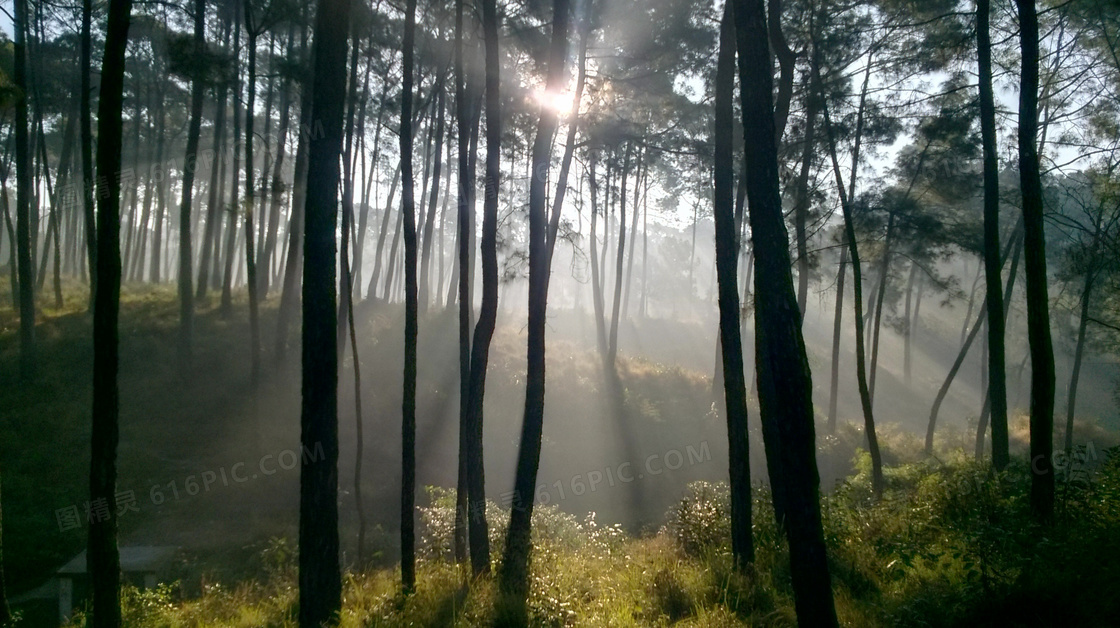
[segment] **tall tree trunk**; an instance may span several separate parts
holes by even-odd
[[[882,309],[886,291],[889,280],[891,247],[896,216],[892,209],[889,215],[880,268],[880,277],[878,289],[876,296],[871,357],[871,363],[869,373],[869,393],[872,403],[874,403],[875,387],[878,364],[879,345],[882,317]]]
[[[912,360],[912,339],[911,330],[912,308],[914,289],[917,283],[919,270],[919,265],[915,262],[911,260],[907,283],[904,310],[904,318],[903,329],[904,351],[903,366],[905,383],[910,386],[912,378],[911,368]]]
[[[97,173],[98,213],[97,291],[94,305],[93,326],[94,356],[90,472],[90,510],[100,514],[91,517],[88,534],[87,568],[92,586],[92,606],[90,625],[96,628],[118,628],[121,624],[120,587],[120,559],[117,545],[116,478],[117,474],[116,461],[119,436],[119,397],[118,374],[119,357],[118,328],[121,269],[119,230],[120,178],[112,175],[121,168],[124,66],[131,9],[131,0],[110,0],[101,77],[98,117]]]
[[[251,365],[250,382],[254,397],[259,386],[261,367],[261,350],[258,293],[258,285],[254,234],[255,192],[256,180],[254,174],[253,135],[255,116],[256,74],[256,52],[258,32],[258,26],[253,23],[251,9],[252,3],[248,0],[244,0],[245,22],[248,38],[247,99],[245,114],[245,200],[244,204],[245,240],[246,286],[249,304]]]
[[[531,519],[542,439],[545,387],[545,332],[546,328],[548,259],[547,254],[547,187],[551,147],[558,123],[556,112],[541,106],[532,153],[532,165],[529,194],[529,283],[526,400],[515,480],[513,502],[502,567],[501,588],[513,596],[517,604],[516,613],[520,619],[526,618],[529,587],[529,556],[531,548]],[[552,33],[545,90],[557,94],[565,82],[566,55],[568,44],[569,0],[554,0]],[[484,9],[488,14],[489,32],[496,36],[497,17],[494,0],[485,0]],[[497,63],[496,53],[492,62],[488,53],[488,63]]]
[[[612,313],[608,339],[608,353],[605,362],[609,372],[616,372],[616,366],[618,346],[617,342],[622,290],[624,283],[624,264],[626,245],[626,206],[627,186],[632,148],[632,144],[628,142],[623,166],[619,197],[619,226],[615,267],[615,278],[613,288],[613,298]]]
[[[828,423],[828,430],[830,435],[835,433],[837,421],[838,387],[840,347],[842,332],[843,304],[845,296],[845,280],[849,254],[847,245],[843,244],[841,250],[841,255],[837,278],[837,291],[834,318],[832,352],[831,357],[831,369]]]
[[[872,487],[875,497],[881,497],[884,486],[881,453],[878,444],[870,389],[868,384],[863,319],[862,269],[854,223],[850,192],[854,190],[854,183],[845,189],[838,159],[835,139],[828,107],[822,93],[822,108],[824,125],[833,172],[841,202],[846,240],[846,251],[851,259],[855,309],[853,322],[856,336],[857,383],[864,420],[865,433],[872,462]],[[818,85],[820,69],[814,42],[813,72],[817,74]],[[857,124],[857,139],[860,131],[861,119]],[[859,164],[853,156],[853,165]],[[852,168],[853,177],[857,168]]]
[[[726,2],[721,22],[715,93],[715,116],[713,139],[715,148],[714,189],[713,203],[715,226],[715,239],[719,297],[720,343],[724,389],[724,398],[729,445],[729,468],[732,556],[738,571],[746,573],[753,560],[751,482],[748,434],[748,417],[740,321],[741,312],[738,291],[737,269],[739,252],[738,235],[734,213],[734,156],[733,152],[734,118],[735,49],[736,42],[732,3]]]
[[[374,267],[367,290],[366,299],[372,299],[376,297],[376,290],[383,263],[383,251],[388,231],[394,201],[400,175],[400,165],[399,162],[393,177],[383,215],[382,222],[375,250]]]
[[[1006,381],[1004,305],[1002,294],[1001,266],[999,262],[999,180],[990,34],[989,30],[990,0],[978,0],[976,10],[977,51],[979,70],[980,117],[983,153],[984,217],[984,259],[988,313],[988,391],[992,430],[992,463],[997,470],[1003,470],[1009,463],[1009,454]]]
[[[14,86],[20,93],[16,100],[15,113],[15,138],[17,185],[17,196],[16,219],[20,315],[20,377],[25,381],[30,381],[36,376],[37,364],[35,334],[34,257],[32,248],[34,236],[32,229],[32,184],[31,157],[28,133],[28,93],[26,43],[27,13],[27,0],[15,0],[14,41]]]
[[[283,170],[288,131],[290,123],[291,89],[289,80],[284,80],[280,88],[280,112],[276,156],[273,164],[272,183],[269,192],[269,223],[267,232],[258,256],[257,267],[263,271],[259,273],[258,288],[258,295],[262,300],[268,296],[272,274],[270,270],[275,256],[283,198]],[[289,27],[287,54],[288,58],[294,57],[294,24]]]
[[[1032,477],[1031,506],[1036,518],[1048,522],[1054,513],[1054,473],[1052,461],[1053,418],[1055,397],[1055,369],[1049,317],[1048,278],[1046,269],[1043,194],[1037,140],[1038,126],[1039,48],[1038,20],[1034,0],[1016,0],[1019,11],[1022,68],[1019,109],[1019,148],[1020,182],[1023,198],[1024,236],[1028,329],[1031,360],[1030,453]]]
[[[345,80],[350,4],[347,0],[320,0],[315,19],[311,99],[315,117],[322,125],[322,134],[307,138],[308,160],[302,288],[302,377],[301,438],[302,445],[299,540],[299,621],[301,626],[335,625],[340,617],[342,584],[339,562],[338,509],[338,438],[336,316],[335,239]],[[305,453],[321,446],[324,455],[316,459]]]
[[[482,301],[470,348],[471,352],[469,369],[468,404],[463,428],[466,432],[466,478],[467,482],[469,546],[472,571],[476,576],[490,572],[490,552],[487,522],[485,518],[485,487],[483,445],[483,418],[485,386],[489,351],[496,323],[499,293],[497,251],[498,198],[496,191],[500,189],[502,112],[501,108],[498,21],[494,1],[483,2],[485,53],[485,92],[487,152],[485,166],[483,217],[480,250],[482,269]]]
[[[441,157],[443,148],[445,117],[445,91],[442,86],[442,78],[437,78],[437,102],[436,107],[437,113],[434,150],[432,154],[433,163],[431,176],[432,180],[428,205],[423,228],[421,263],[419,279],[419,311],[426,313],[432,290],[429,277],[433,235],[437,203],[439,195],[439,185],[442,172],[442,164]]]
[[[597,217],[600,212],[598,205],[598,183],[596,175],[597,157],[597,152],[593,152],[590,156],[590,168],[589,172],[590,182],[591,210],[592,210],[590,229],[590,253],[592,278],[593,306],[596,329],[597,344],[600,355],[607,355],[607,341],[605,319],[605,308],[603,294],[604,273],[605,269],[600,268],[597,246],[596,225]],[[604,207],[604,222],[606,221]]]
[[[304,253],[304,231],[309,165],[309,146],[313,139],[311,135],[312,123],[313,90],[315,83],[313,67],[308,58],[308,30],[305,26],[301,34],[301,58],[307,63],[300,85],[300,101],[299,136],[295,156],[292,187],[291,215],[288,228],[282,292],[277,316],[276,343],[277,362],[285,360],[291,322],[300,298],[300,282]]]
[[[240,208],[238,197],[238,186],[241,163],[241,154],[237,149],[237,144],[241,139],[241,128],[242,118],[240,73],[239,68],[234,79],[233,102],[233,163],[231,171],[230,196],[226,226],[226,243],[223,251],[224,257],[224,268],[222,278],[220,303],[219,307],[220,315],[224,320],[232,317],[232,299],[233,267],[237,246],[238,219]],[[242,14],[234,9],[233,55],[235,59],[240,59],[240,47],[242,24]]]
[[[986,313],[986,299],[981,305],[981,311],[974,323],[944,381],[935,398],[928,423],[925,444],[925,455],[932,455],[935,429],[940,407],[954,378],[962,365],[969,349],[980,329],[980,324]],[[1020,226],[1017,226],[1006,245],[1001,258],[1001,269],[1013,246],[1015,251],[1012,261],[1011,274],[1008,284],[1008,292],[1005,296],[1005,301],[1009,300],[1010,294],[1018,264],[1020,246],[1015,246],[1019,239]]]
[[[803,317],[806,309],[810,268],[807,241],[807,229],[808,217],[811,201],[809,190],[809,181],[815,146],[815,123],[820,101],[819,95],[820,89],[810,77],[811,84],[806,100],[806,118],[801,160],[801,167],[795,186],[794,216],[796,237],[798,273],[798,305]],[[770,5],[772,11],[779,0],[771,0]],[[771,27],[777,21],[776,17],[771,15]]]
[[[156,284],[161,283],[162,279],[161,274],[163,221],[165,213],[167,190],[169,183],[168,179],[169,175],[164,165],[164,151],[166,143],[166,110],[163,88],[158,93],[158,104],[157,113],[159,120],[157,133],[156,166],[158,176],[155,180],[157,198],[154,218],[152,248],[150,255],[150,263],[149,280]]]
[[[226,117],[228,83],[222,79],[217,87],[213,141],[213,157],[211,165],[205,224],[199,260],[198,277],[195,298],[199,302],[206,299],[211,280],[210,274],[212,263],[212,256],[216,256],[217,240],[220,233],[222,188],[225,157],[223,139]],[[228,42],[229,29],[227,24],[225,37]]]
[[[1086,275],[1080,299],[1080,316],[1077,340],[1068,394],[1067,409],[1064,443],[1064,448],[1068,461],[1073,451],[1073,433],[1077,391],[1086,337],[1086,333],[1090,310],[1090,298],[1095,277],[1094,273],[1090,271]]]
[[[402,407],[401,551],[402,587],[407,594],[415,589],[415,477],[416,469],[415,452],[418,308],[416,267],[417,255],[415,204],[414,198],[412,110],[413,101],[414,43],[416,24],[416,0],[407,0],[403,46],[400,146],[402,177],[402,198],[401,211],[404,226],[405,268],[404,384]]]
[[[180,326],[178,350],[180,368],[184,374],[188,372],[191,361],[193,326],[192,249],[191,232],[192,194],[197,162],[205,84],[205,72],[200,68],[196,68],[192,82],[191,105],[182,187],[182,199],[180,208],[178,289],[180,304]],[[204,58],[206,49],[205,32],[206,0],[194,0],[194,48],[196,59]]]
[[[763,424],[772,426],[763,432],[768,455],[782,456],[779,468],[784,475],[785,528],[790,550],[791,576],[799,625],[825,627],[838,625],[833,601],[819,506],[819,477],[816,463],[812,383],[791,272],[791,263],[779,187],[770,55],[766,35],[766,14],[762,0],[736,0],[734,5],[746,159],[747,192],[756,263],[756,354],[760,409]]]
[[[88,260],[90,286],[89,307],[93,309],[96,291],[97,262],[96,257],[96,226],[93,188],[94,182],[93,143],[92,139],[91,68],[92,46],[91,40],[92,0],[82,0],[80,47],[80,102],[79,106],[83,181],[83,207],[86,253]]]
[[[464,268],[458,279],[459,301],[458,319],[460,398],[458,464],[454,529],[454,553],[457,564],[464,564],[467,559],[467,512],[468,505],[467,462],[469,447],[467,416],[470,396],[470,326],[473,305],[469,268],[472,233],[474,179],[469,168],[469,117],[466,75],[464,60],[464,0],[455,0],[454,69],[456,126],[458,131],[457,146],[458,187],[457,210],[458,227],[457,240],[458,268]]]

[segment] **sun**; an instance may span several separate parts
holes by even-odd
[[[573,105],[571,94],[564,92],[552,92],[552,91],[539,88],[533,91],[532,96],[537,103],[561,116],[566,116],[571,113]]]

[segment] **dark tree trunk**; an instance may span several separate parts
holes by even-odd
[[[456,126],[458,131],[457,151],[458,181],[457,215],[458,219],[457,243],[458,268],[467,269],[469,265],[472,237],[474,178],[470,170],[468,125],[470,117],[466,70],[464,64],[464,0],[456,0],[454,69]],[[470,394],[470,331],[473,303],[471,292],[470,273],[465,270],[458,277],[459,305],[458,318],[460,397],[458,464],[454,529],[454,550],[456,562],[463,565],[467,559],[467,510],[468,506],[467,461],[469,455],[467,418]]]
[[[999,256],[999,179],[994,95],[992,81],[991,43],[989,30],[990,0],[978,0],[976,10],[977,50],[979,69],[980,118],[983,150],[984,222],[984,259],[988,313],[988,392],[992,431],[992,463],[997,470],[1003,470],[1009,462],[1005,352],[1005,323],[1001,271]]]
[[[736,37],[731,2],[726,2],[721,22],[715,91],[714,156],[714,209],[716,260],[718,280],[720,332],[725,409],[729,443],[729,476],[731,503],[731,536],[733,560],[738,569],[745,573],[755,558],[751,529],[752,511],[748,432],[748,417],[740,322],[741,311],[738,290],[737,271],[739,248],[734,212],[734,156],[733,152],[735,60]]]
[[[83,0],[80,45],[80,62],[81,66],[80,99],[79,109],[83,176],[83,208],[86,251],[88,260],[90,287],[89,307],[92,311],[96,292],[96,251],[96,226],[93,188],[94,182],[93,143],[92,139],[91,68],[92,47],[91,40],[92,0]]]
[[[583,17],[579,24],[580,39],[577,78],[565,145],[557,180],[555,194],[549,219],[547,248],[549,269],[554,253],[567,186],[571,163],[574,153],[576,135],[579,128],[579,108],[586,81],[586,61],[590,27],[590,21]]]
[[[374,267],[367,290],[366,299],[372,299],[376,297],[376,290],[383,263],[383,254],[384,246],[392,213],[392,209],[399,180],[400,172],[400,164],[398,164],[390,188],[388,197],[383,215],[375,252]]]
[[[233,102],[233,163],[231,171],[230,196],[226,226],[226,241],[224,249],[224,267],[221,286],[221,293],[219,309],[221,318],[226,319],[232,317],[232,299],[233,267],[237,246],[238,219],[239,213],[238,188],[241,154],[237,149],[237,144],[240,140],[242,119],[240,74],[239,69],[234,79]],[[240,41],[242,25],[242,14],[234,10],[234,58],[240,59]]]
[[[876,377],[877,373],[879,345],[882,317],[882,309],[886,291],[890,276],[890,260],[892,239],[896,217],[893,209],[889,215],[879,275],[880,275],[878,288],[876,296],[871,355],[871,361],[869,373],[869,395],[873,404],[874,400]]]
[[[159,120],[157,132],[155,165],[158,176],[154,182],[156,186],[156,211],[154,216],[152,248],[150,254],[150,262],[149,279],[151,283],[157,284],[162,282],[161,272],[163,224],[166,206],[166,199],[169,175],[165,170],[163,163],[166,140],[166,111],[163,88],[158,93],[158,112]],[[140,263],[144,262],[141,255]]]
[[[881,497],[884,486],[881,454],[878,444],[870,389],[868,384],[863,321],[862,269],[849,192],[846,192],[837,155],[836,144],[827,103],[822,101],[823,118],[833,172],[841,202],[846,240],[846,253],[850,256],[852,268],[855,312],[853,321],[856,335],[857,383],[863,415],[869,454],[872,459],[872,488],[876,498]],[[819,63],[814,49],[813,69],[819,83]],[[859,163],[853,157],[853,164]],[[854,184],[847,189],[854,190]]]
[[[975,320],[971,330],[966,337],[958,354],[934,400],[927,428],[925,443],[925,452],[927,456],[932,455],[935,429],[940,407],[975,338],[979,331],[983,319],[986,314],[987,303],[986,299],[981,305],[981,312]],[[1011,268],[1011,277],[1008,283],[1008,291],[1004,298],[1006,302],[1009,298],[1019,260],[1019,247],[1016,246]],[[1019,227],[1017,226],[1004,249],[1001,260],[1006,261],[1011,249],[1019,239]]]
[[[442,78],[438,78],[436,87],[438,91],[436,108],[437,112],[434,150],[432,154],[433,162],[431,176],[432,181],[428,203],[428,208],[423,226],[421,263],[418,288],[419,292],[418,303],[419,311],[426,313],[431,296],[432,290],[429,276],[436,210],[439,194],[439,185],[442,172],[442,164],[441,157],[443,149],[445,118],[445,91],[442,86]]]
[[[290,325],[300,298],[300,280],[303,262],[305,210],[307,193],[309,164],[308,154],[311,141],[313,90],[315,83],[312,64],[308,63],[300,87],[300,100],[299,137],[295,156],[292,189],[291,217],[289,221],[287,236],[288,240],[281,297],[277,317],[276,356],[281,363],[286,355]],[[304,27],[301,37],[301,58],[307,61],[308,32]]]
[[[1038,128],[1039,44],[1038,20],[1034,0],[1016,0],[1019,11],[1022,67],[1019,109],[1019,148],[1020,182],[1023,198],[1025,265],[1029,340],[1031,360],[1030,451],[1032,477],[1031,498],[1032,511],[1039,520],[1047,521],[1052,517],[1054,504],[1053,435],[1053,420],[1055,396],[1055,369],[1049,317],[1048,278],[1046,269],[1043,196],[1037,140]]]
[[[33,250],[32,207],[32,158],[28,134],[28,93],[26,39],[27,17],[27,0],[15,0],[14,41],[14,86],[22,94],[17,99],[15,107],[15,138],[17,185],[16,219],[20,323],[20,377],[25,381],[30,381],[35,377],[37,366],[35,332],[34,259]]]
[[[603,271],[606,269],[600,269],[597,247],[596,227],[597,217],[600,212],[598,206],[598,183],[596,175],[597,154],[593,152],[590,157],[589,182],[592,211],[590,229],[590,258],[592,277],[593,306],[596,329],[597,344],[600,355],[606,356],[607,352],[607,345],[605,319],[605,309],[602,284],[604,283]]]
[[[269,223],[265,238],[258,257],[257,266],[260,270],[258,283],[258,296],[262,299],[268,296],[272,276],[271,269],[275,256],[283,198],[283,169],[288,131],[290,125],[291,87],[289,81],[285,80],[281,84],[280,107],[280,116],[278,132],[276,155],[273,167],[271,188],[268,192],[269,196]],[[294,56],[294,24],[289,30],[288,57]]]
[[[245,113],[245,206],[244,214],[245,236],[246,288],[248,295],[249,308],[251,365],[250,383],[254,396],[259,386],[261,367],[261,352],[257,270],[255,254],[254,222],[255,204],[255,187],[253,141],[255,114],[256,72],[256,54],[258,26],[253,23],[251,11],[252,2],[244,0],[245,16],[245,24],[248,35],[247,97]]]
[[[402,195],[401,213],[403,217],[405,257],[404,263],[405,288],[404,373],[402,412],[401,558],[402,588],[408,594],[415,589],[415,479],[416,468],[415,453],[418,307],[416,267],[417,255],[415,204],[414,199],[412,111],[413,98],[414,42],[416,23],[416,0],[407,0],[405,16],[406,20],[403,41],[403,53],[400,146],[402,177]]]
[[[483,3],[483,13],[486,63],[485,92],[487,152],[485,166],[483,217],[480,250],[482,269],[482,302],[471,345],[471,358],[469,368],[468,403],[464,428],[467,434],[466,453],[470,558],[473,572],[476,576],[490,572],[490,551],[485,508],[483,441],[483,415],[485,387],[489,350],[495,327],[498,308],[498,276],[497,243],[498,199],[496,192],[500,187],[502,113],[500,95],[500,75],[498,25],[495,5],[492,1]]]
[[[103,516],[91,517],[88,535],[87,568],[92,584],[92,606],[90,625],[96,628],[115,628],[121,625],[120,588],[120,559],[117,544],[117,518],[115,494],[117,470],[116,461],[119,436],[118,327],[121,268],[119,230],[120,178],[113,175],[121,166],[124,65],[131,9],[131,0],[110,0],[98,112],[97,179],[98,215],[97,291],[94,304],[93,337],[94,345],[90,480],[90,511],[101,505]]]
[[[797,294],[799,309],[803,317],[806,309],[810,269],[807,236],[807,223],[811,200],[809,190],[809,181],[815,146],[815,123],[820,101],[819,95],[819,85],[811,84],[806,100],[806,118],[801,160],[801,169],[796,180],[794,208],[794,216],[796,237],[798,273],[798,290]],[[771,11],[780,0],[771,0]],[[771,28],[777,20],[776,16],[771,16]],[[815,83],[811,77],[810,82]]]
[[[213,157],[211,166],[205,225],[201,249],[195,298],[198,302],[206,299],[211,280],[210,274],[212,263],[212,256],[216,255],[217,241],[220,234],[221,214],[220,209],[224,176],[224,156],[223,136],[225,127],[228,90],[228,84],[222,79],[217,88],[213,141]],[[225,36],[228,42],[229,30],[227,23]]]
[[[312,106],[316,118],[322,125],[322,134],[307,138],[308,160],[302,295],[303,326],[302,335],[302,378],[301,439],[303,450],[301,469],[299,551],[299,624],[308,627],[337,624],[341,607],[341,577],[339,561],[338,512],[338,447],[336,313],[335,239],[345,80],[350,4],[347,0],[321,0],[318,4],[314,34]],[[317,458],[307,455],[319,446],[324,455]]]
[[[829,400],[828,427],[829,434],[835,434],[837,419],[838,389],[840,346],[842,334],[843,303],[845,296],[845,281],[849,255],[846,243],[841,249],[841,255],[837,278],[837,292],[834,317],[833,338],[831,361],[830,395]]]
[[[192,83],[191,106],[182,188],[179,227],[179,254],[178,287],[180,306],[179,360],[181,369],[185,374],[190,368],[193,327],[193,311],[191,220],[193,184],[197,165],[198,147],[201,130],[202,109],[205,90],[205,71],[196,67]],[[205,29],[206,0],[194,0],[194,49],[197,60],[204,58],[206,48]]]
[[[746,185],[756,264],[756,355],[760,411],[763,424],[768,458],[780,456],[781,462],[774,467],[784,474],[782,491],[792,579],[798,623],[803,626],[837,626],[819,506],[819,477],[816,463],[812,383],[791,272],[791,262],[779,188],[770,55],[766,35],[766,14],[762,0],[736,0],[734,5],[746,160]]]
[[[1084,284],[1080,298],[1080,316],[1077,340],[1072,371],[1069,385],[1064,443],[1064,448],[1068,461],[1073,451],[1073,433],[1077,391],[1086,337],[1086,333],[1090,312],[1090,298],[1095,277],[1094,273],[1091,271],[1086,273]]]
[[[919,266],[916,262],[911,261],[908,279],[906,289],[903,330],[904,342],[904,356],[903,360],[904,380],[907,385],[911,385],[912,375],[911,371],[912,355],[912,338],[911,331],[912,309],[914,290],[918,280]]]
[[[529,584],[529,556],[531,549],[531,519],[542,439],[545,389],[545,343],[547,296],[547,187],[551,145],[558,123],[556,112],[541,106],[533,148],[529,198],[529,283],[526,399],[516,472],[512,508],[502,567],[501,588],[512,595],[517,604],[517,615],[523,618],[527,607]],[[553,0],[552,38],[549,53],[546,91],[557,94],[564,83],[569,21],[569,4],[567,0]],[[489,29],[496,36],[497,17],[494,0],[486,0],[484,8],[491,16]],[[495,54],[492,64],[498,62]]]

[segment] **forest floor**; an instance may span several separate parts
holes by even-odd
[[[624,416],[612,416],[596,351],[580,339],[587,325],[573,313],[550,315],[548,391],[539,501],[531,612],[535,626],[794,625],[786,553],[761,488],[757,491],[755,529],[758,557],[752,576],[733,574],[726,553],[726,430],[712,396],[710,375],[637,357],[619,361],[626,392]],[[283,358],[275,350],[276,295],[262,305],[265,378],[258,396],[250,395],[246,304],[235,294],[233,316],[222,317],[216,293],[198,307],[193,370],[186,379],[178,373],[175,351],[178,315],[174,286],[128,286],[122,293],[120,499],[131,506],[120,514],[121,545],[167,545],[181,550],[167,574],[177,585],[127,595],[128,626],[294,626],[294,539],[298,518],[299,382],[298,324]],[[921,461],[919,439],[895,423],[880,426],[891,489],[881,503],[870,501],[861,431],[845,420],[835,436],[821,433],[819,461],[825,496],[824,510],[839,612],[851,626],[1112,625],[1120,614],[1120,565],[1108,557],[1120,555],[1120,462],[1107,451],[1118,437],[1091,424],[1077,425],[1084,455],[1062,475],[1059,519],[1049,528],[1036,527],[1026,512],[1025,461],[995,479],[964,456],[968,434],[940,437],[938,457]],[[32,384],[18,382],[18,319],[9,307],[0,311],[0,461],[4,504],[4,568],[16,596],[34,589],[85,546],[92,343],[83,290],[67,285],[65,307],[57,311],[44,299],[37,331],[39,372]],[[418,594],[403,599],[397,592],[396,507],[399,491],[400,307],[362,303],[356,308],[365,424],[364,510],[370,523],[364,557],[358,560],[353,470],[354,426],[352,356],[346,350],[340,372],[340,509],[346,579],[345,626],[480,625],[502,618],[502,603],[487,579],[469,586],[448,557],[450,514],[447,489],[431,488],[421,515],[422,556]],[[455,313],[435,310],[421,322],[419,484],[432,487],[454,487],[458,416]],[[487,475],[496,549],[501,543],[503,487],[511,484],[524,384],[524,328],[508,315],[496,334],[487,385]],[[649,321],[646,335],[676,338],[682,347],[710,340],[696,324]],[[766,477],[756,410],[752,408],[752,475]],[[1013,449],[1024,452],[1026,421],[1018,416],[1013,426]],[[37,625],[42,604],[22,606],[26,625]],[[624,464],[640,473],[631,483],[615,482]]]

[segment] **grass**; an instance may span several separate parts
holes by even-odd
[[[796,626],[786,551],[763,486],[755,490],[756,563],[749,576],[734,572],[730,563],[725,485],[726,436],[706,375],[641,359],[622,360],[620,368],[628,420],[603,421],[608,406],[594,350],[564,339],[550,342],[549,384],[541,480],[553,498],[536,512],[530,621],[535,626]],[[1049,528],[1035,525],[1028,512],[1024,417],[1011,425],[1016,466],[998,477],[961,453],[972,449],[968,433],[939,432],[937,458],[922,460],[920,439],[890,424],[880,426],[889,487],[885,499],[873,503],[861,429],[847,425],[820,440],[824,519],[838,613],[848,626],[1113,625],[1120,614],[1120,566],[1106,557],[1120,555],[1120,463],[1105,451],[1116,435],[1091,426],[1077,428],[1094,446],[1075,467],[1064,469],[1057,519]],[[177,544],[188,549],[176,571],[178,582],[152,591],[127,590],[124,603],[128,626],[296,626],[295,528],[298,472],[153,505],[149,488],[169,494],[169,480],[183,490],[183,479],[298,445],[298,371],[271,367],[258,405],[248,401],[247,317],[240,299],[230,320],[220,317],[214,300],[198,309],[194,376],[184,382],[177,373],[174,344],[178,314],[173,286],[126,286],[121,298],[121,487],[135,489],[143,503],[140,512],[121,516],[121,537],[135,543]],[[5,568],[16,594],[34,587],[84,546],[84,530],[61,531],[54,515],[61,506],[83,504],[86,493],[91,347],[81,287],[68,285],[66,307],[56,311],[44,300],[38,323],[40,377],[31,384],[18,384],[18,320],[8,307],[0,311],[0,459],[4,485]],[[432,488],[420,515],[421,546],[417,593],[406,597],[399,592],[395,544],[396,438],[392,417],[399,411],[400,307],[363,310],[359,320],[367,417],[367,507],[375,525],[366,563],[355,562],[346,432],[351,423],[348,354],[339,385],[344,452],[339,478],[345,566],[343,626],[501,626],[510,612],[490,578],[472,582],[450,559],[452,496],[446,489]],[[454,364],[455,315],[435,312],[421,322],[421,482],[453,486],[454,431],[445,430],[458,411],[445,364]],[[511,458],[523,391],[524,339],[517,325],[503,325],[494,339],[487,395],[488,484],[507,485],[501,461]],[[576,478],[584,488],[594,473],[654,454],[701,444],[711,449],[707,460],[618,488],[573,492]],[[276,364],[270,350],[277,302],[274,295],[262,308],[267,364]],[[493,556],[499,556],[506,514],[498,503],[490,505]],[[760,435],[751,431],[753,476],[764,478]],[[636,503],[643,513],[630,522],[624,515]],[[566,512],[599,512],[582,519]],[[260,446],[248,444],[259,427]],[[37,625],[29,612],[23,625]]]

